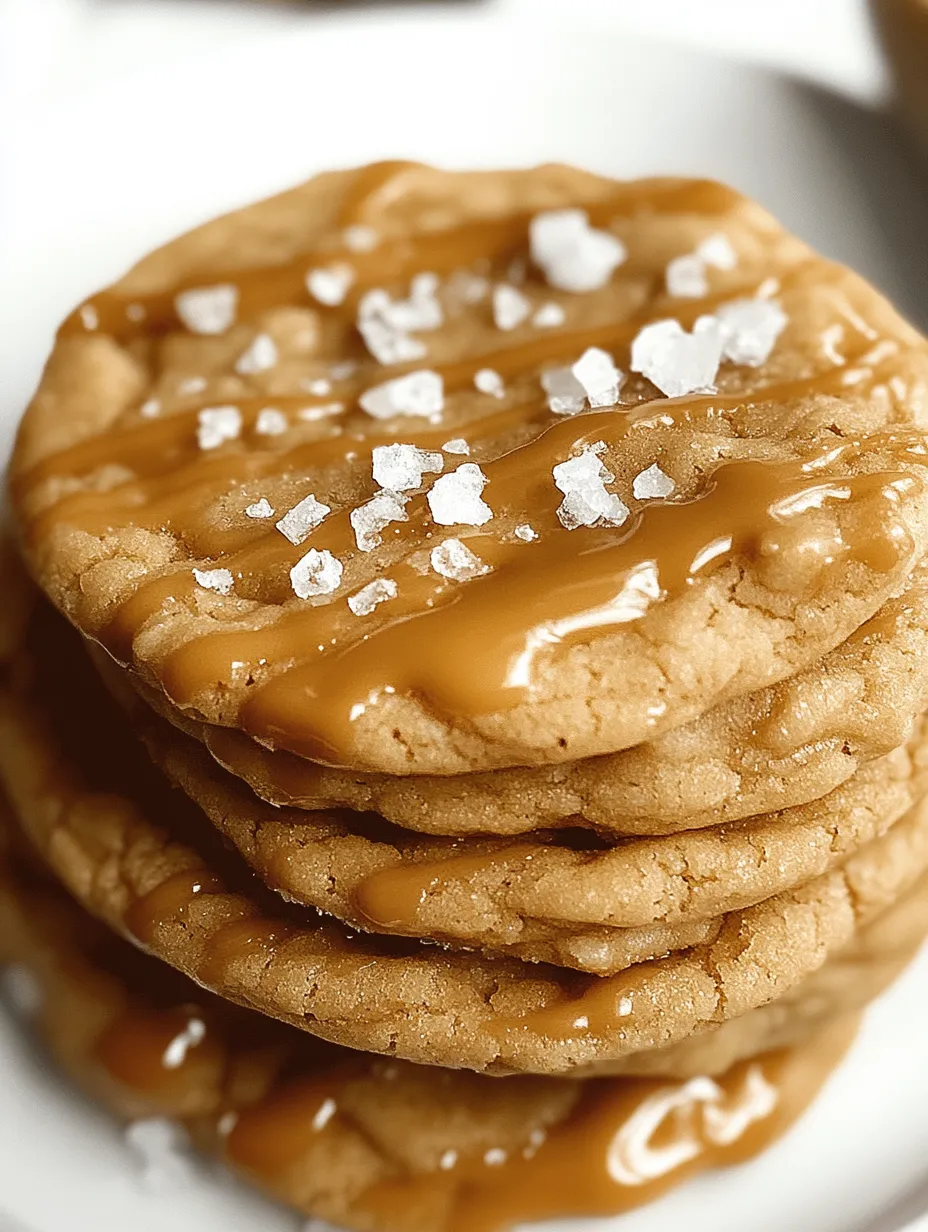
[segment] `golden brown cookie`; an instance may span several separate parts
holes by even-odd
[[[814,255],[758,207],[727,188],[701,181],[653,180],[619,184],[563,167],[454,175],[404,163],[333,174],[207,225],[160,250],[66,322],[19,434],[12,470],[13,503],[32,569],[58,605],[180,710],[323,762],[396,774],[441,773],[563,762],[626,748],[805,669],[844,640],[896,592],[928,547],[928,495],[920,426],[925,422],[928,356],[923,340],[862,280]]]
[[[401,776],[343,771],[263,747],[240,732],[200,722],[183,715],[158,692],[137,682],[136,689],[153,709],[207,746],[214,758],[272,804],[315,810],[337,808],[376,812],[400,826],[427,833],[453,835],[482,834],[519,835],[547,827],[590,828],[608,834],[662,834],[714,825],[819,799],[850,778],[860,766],[899,747],[911,736],[913,720],[928,705],[928,591],[921,566],[902,595],[890,601],[844,643],[809,669],[758,693],[744,695],[659,738],[619,753],[548,767],[519,768],[456,776]],[[109,684],[121,695],[123,672],[101,651],[95,657]]]
[[[50,633],[40,611],[29,623],[30,644],[18,658],[17,677],[0,698],[0,776],[23,828],[70,890],[89,910],[163,959],[222,995],[338,1043],[419,1061],[497,1072],[568,1073],[581,1067],[606,1069],[632,1054],[670,1044],[735,1018],[784,994],[849,943],[858,927],[896,901],[928,865],[928,807],[917,808],[834,871],[753,907],[727,914],[714,941],[602,979],[558,968],[451,953],[402,941],[367,936],[309,918],[305,909],[288,909],[218,843],[201,813],[159,781],[122,721],[109,726],[96,677],[78,654]]]

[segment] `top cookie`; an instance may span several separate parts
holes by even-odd
[[[928,409],[928,348],[879,295],[854,275],[815,256],[752,203],[720,185],[675,179],[619,184],[566,168],[453,175],[402,163],[322,176],[291,192],[209,224],[161,249],[66,322],[16,443],[13,500],[33,570],[69,618],[181,710],[331,766],[432,774],[558,762],[620,750],[681,725],[719,703],[795,674],[842,641],[894,593],[928,547],[928,468],[919,429]]]

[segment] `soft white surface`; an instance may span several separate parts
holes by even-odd
[[[86,3],[61,53],[62,73],[27,81],[4,154],[3,327],[0,331],[0,429],[7,435],[33,384],[57,321],[83,295],[115,275],[141,251],[191,222],[294,181],[320,167],[400,154],[452,164],[508,164],[563,157],[622,175],[672,170],[721,176],[757,195],[813,243],[855,264],[909,306],[924,303],[923,204],[915,172],[885,143],[883,130],[859,106],[750,68],[640,42],[629,26],[646,12],[708,40],[694,1],[655,0],[648,6],[580,0],[510,0],[497,4],[316,17],[225,6],[166,3],[164,24],[155,24],[155,3]],[[701,1181],[618,1224],[626,1232],[658,1232],[684,1225],[691,1232],[849,1232],[920,1183],[928,1154],[928,1070],[922,1055],[928,988],[927,958],[874,1013],[850,1061],[792,1136],[751,1167]],[[0,1032],[0,1206],[38,1232],[229,1232],[293,1228],[293,1220],[234,1188],[223,1190],[204,1180],[169,1198],[143,1193],[134,1180],[119,1133],[46,1074],[11,1026]],[[879,75],[854,2],[705,4],[714,21],[725,10],[754,29],[754,52],[779,58],[773,8],[794,32],[845,19],[838,42],[819,36],[818,46],[844,48],[828,61],[830,79],[863,99],[879,88]],[[23,32],[37,0],[7,0],[0,16]],[[86,38],[91,15],[101,36],[77,65],[73,39]],[[809,43],[801,41],[796,67],[812,69]]]

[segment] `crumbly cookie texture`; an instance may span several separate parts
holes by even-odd
[[[434,834],[522,835],[539,829],[590,828],[604,835],[657,835],[721,824],[818,800],[846,781],[862,766],[904,744],[928,700],[928,594],[921,566],[902,595],[892,600],[841,645],[808,670],[757,693],[746,694],[657,739],[622,752],[551,767],[520,768],[456,776],[401,776],[341,771],[263,747],[239,732],[203,723],[180,713],[155,690],[133,682],[148,706],[206,745],[215,759],[271,804],[311,810],[342,808],[375,812],[403,828]],[[125,694],[123,675],[106,655],[96,654],[97,665],[115,690]]]
[[[564,168],[454,175],[404,163],[334,174],[203,227],[160,250],[66,322],[20,431],[11,474],[14,506],[32,569],[58,606],[184,713],[247,732],[268,744],[352,769],[441,774],[568,761],[619,750],[686,724],[715,706],[803,671],[846,638],[892,596],[928,546],[928,502],[919,428],[926,420],[928,352],[922,339],[861,279],[816,257],[753,204],[721,186],[675,179],[618,184]]]
[[[928,808],[918,807],[832,872],[756,906],[727,914],[715,940],[602,980],[553,967],[427,949],[413,943],[359,935],[335,924],[307,921],[305,910],[289,911],[224,850],[196,810],[163,786],[122,723],[107,727],[105,706],[96,705],[92,671],[83,676],[74,645],[55,656],[55,640],[36,618],[29,625],[30,647],[19,656],[19,678],[0,697],[0,776],[22,826],[66,886],[92,913],[140,940],[154,955],[226,997],[334,1042],[414,1060],[491,1072],[605,1072],[630,1055],[671,1044],[735,1018],[784,994],[851,942],[857,929],[905,892],[928,864]]]

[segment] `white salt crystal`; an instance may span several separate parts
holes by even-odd
[[[624,377],[609,354],[599,348],[591,347],[571,367],[550,369],[542,374],[541,380],[548,397],[549,408],[556,414],[574,414],[584,409],[587,404],[592,408],[616,405]]]
[[[257,416],[255,424],[255,431],[258,435],[275,436],[284,434],[288,429],[288,421],[286,415],[277,408],[263,408]]]
[[[556,487],[565,495],[557,511],[560,522],[567,529],[594,525],[621,526],[629,516],[629,510],[616,495],[607,491],[605,485],[614,480],[614,475],[605,468],[594,445],[577,456],[555,466],[552,471]]]
[[[178,396],[191,396],[203,392],[207,387],[207,381],[201,376],[197,376],[187,378],[181,381],[177,389]]]
[[[709,286],[705,262],[696,254],[686,254],[672,259],[667,265],[665,277],[667,294],[676,298],[703,298],[708,294]]]
[[[141,404],[140,409],[140,413],[143,418],[155,418],[161,413],[161,403],[159,399],[155,398],[150,398]]]
[[[729,238],[723,233],[714,233],[701,242],[696,249],[696,254],[709,266],[722,271],[729,271],[735,268],[738,262],[737,254]]]
[[[483,525],[493,517],[492,509],[481,499],[481,493],[488,480],[478,465],[471,463],[464,463],[451,473],[440,477],[433,485],[427,496],[433,520],[440,525]]]
[[[257,519],[268,519],[274,516],[275,511],[268,500],[263,497],[257,501],[247,506],[244,511],[247,517]]]
[[[665,396],[675,397],[697,392],[712,392],[722,357],[724,338],[722,327],[714,317],[703,316],[696,321],[692,333],[687,333],[677,320],[670,319],[656,322],[644,327],[633,341],[631,349],[631,369],[646,376]]]
[[[310,549],[290,570],[290,578],[293,591],[301,600],[333,593],[340,584],[343,571],[342,563],[327,550]]]
[[[442,576],[453,580],[462,581],[467,580],[489,571],[483,561],[458,538],[450,538],[433,548],[430,554],[430,561],[433,570]]]
[[[359,252],[367,252],[373,250],[379,242],[378,234],[371,226],[355,224],[344,229],[342,233],[342,239],[345,245],[350,251]]]
[[[205,589],[213,591],[222,595],[227,595],[231,592],[234,581],[233,575],[228,569],[220,568],[209,570],[199,570],[195,568],[192,571],[198,585]]]
[[[735,363],[753,367],[759,366],[767,361],[780,334],[788,323],[788,318],[779,304],[770,299],[743,299],[730,302],[719,307],[715,315],[722,329],[724,340],[723,357]]]
[[[410,335],[414,332],[434,330],[442,324],[443,314],[436,293],[438,286],[438,276],[426,271],[413,278],[409,297],[405,300],[394,300],[383,289],[373,289],[363,296],[358,307],[357,327],[372,355],[382,364],[411,362],[423,356],[426,349],[423,343]]]
[[[442,1153],[439,1159],[439,1168],[444,1171],[452,1170],[456,1166],[459,1156],[457,1150],[449,1149]]]
[[[354,272],[350,266],[341,263],[327,267],[311,269],[306,275],[306,286],[309,293],[318,302],[327,306],[336,306],[343,303],[354,280]]]
[[[441,453],[424,450],[410,444],[393,444],[375,447],[372,456],[372,472],[374,481],[381,487],[395,491],[404,491],[417,488],[423,483],[423,473],[440,473],[444,464]]]
[[[503,282],[493,288],[492,302],[494,323],[501,331],[511,331],[527,319],[531,311],[531,303],[518,289]]]
[[[627,251],[621,241],[609,233],[591,228],[587,214],[578,208],[544,212],[536,216],[530,226],[530,248],[532,259],[543,271],[550,285],[562,290],[578,293],[589,292],[602,288],[609,282],[615,269],[627,259]]]
[[[504,1165],[508,1157],[507,1152],[501,1148],[492,1148],[485,1153],[484,1158],[484,1163],[488,1166],[494,1167]]]
[[[331,510],[329,506],[317,500],[314,495],[310,493],[284,515],[276,524],[277,529],[294,545],[300,545],[315,527],[319,526]]]
[[[635,498],[640,500],[662,498],[669,496],[675,491],[676,486],[674,480],[667,475],[658,464],[654,463],[636,476],[633,481],[633,494]]]
[[[352,612],[358,616],[364,616],[370,614],[378,604],[396,597],[398,590],[396,581],[386,578],[379,578],[370,582],[353,595],[348,598],[347,603]]]
[[[175,309],[183,325],[191,332],[203,335],[218,335],[224,333],[235,322],[239,295],[238,288],[231,284],[219,284],[214,286],[189,290],[179,293],[175,298]]]
[[[377,494],[363,505],[353,510],[349,516],[350,523],[354,531],[358,548],[362,551],[371,551],[381,543],[381,531],[391,522],[404,522],[408,520],[404,507],[409,498],[401,494],[385,490]]]
[[[199,411],[197,436],[199,447],[204,450],[214,449],[226,442],[236,439],[240,434],[242,426],[242,414],[238,407],[234,406],[207,407]]]
[[[273,339],[268,333],[260,333],[255,336],[250,345],[239,357],[235,365],[236,372],[242,375],[252,375],[266,371],[274,367],[278,360],[278,349]]]
[[[555,302],[550,302],[540,306],[532,318],[532,324],[537,328],[556,328],[564,324],[566,315],[562,306]]]
[[[300,385],[305,391],[315,396],[326,396],[330,394],[332,389],[331,381],[326,378],[311,378],[300,380]]]
[[[453,438],[443,444],[442,449],[444,452],[456,455],[469,455],[470,451],[469,443],[463,438]]]
[[[359,399],[360,405],[367,413],[376,418],[387,419],[400,415],[427,417],[440,413],[444,407],[443,379],[439,373],[424,368],[366,390]]]
[[[86,304],[81,307],[80,312],[81,319],[85,329],[91,332],[99,328],[99,315],[96,308],[90,304]]]
[[[524,542],[531,542],[538,538],[537,533],[530,524],[526,523],[516,526],[513,533],[519,539]]]
[[[505,393],[505,387],[501,375],[493,369],[483,368],[477,371],[474,376],[474,385],[479,392],[501,399]]]

